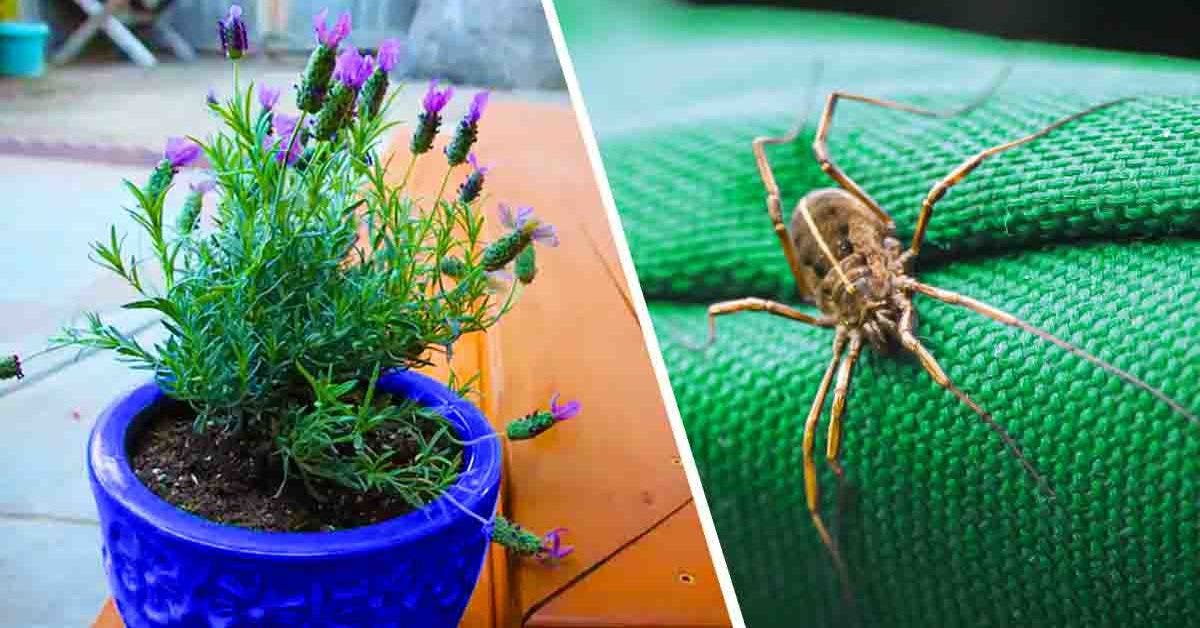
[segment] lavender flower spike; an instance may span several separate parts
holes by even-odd
[[[349,126],[353,120],[355,112],[355,102],[360,88],[374,70],[374,62],[370,56],[362,56],[354,47],[349,47],[338,56],[333,74],[336,81],[325,102],[318,113],[314,129],[315,136],[321,141],[333,138],[338,130]]]
[[[489,535],[492,541],[519,555],[533,557],[543,555],[546,549],[546,537],[540,537],[508,519],[502,515],[497,514],[489,524],[484,527],[484,532]]]
[[[164,153],[164,159],[168,160],[172,169],[177,169],[188,165],[197,159],[201,152],[201,147],[189,139],[182,137],[172,137],[168,139]]]
[[[453,94],[453,87],[449,86],[443,90],[437,90],[438,80],[434,79],[430,83],[422,104],[424,109],[418,116],[418,122],[410,143],[410,150],[415,156],[428,152],[431,148],[441,124],[441,111],[449,101]]]
[[[507,205],[501,204],[499,210],[500,222],[513,230],[484,249],[481,259],[481,264],[485,270],[496,270],[502,268],[519,256],[529,246],[535,242],[549,246],[557,246],[559,242],[555,228],[535,217],[531,207],[519,207],[515,215]]]
[[[271,111],[277,103],[280,97],[281,91],[279,88],[272,88],[265,85],[260,85],[258,91],[258,101],[262,108],[267,111]]]
[[[531,284],[537,276],[537,259],[535,247],[526,247],[516,258],[513,265],[516,277],[522,284],[527,285]]]
[[[453,95],[453,86],[449,86],[440,91],[437,89],[438,79],[433,79],[430,83],[426,94],[423,100],[423,106],[425,113],[436,114],[440,114],[441,110],[448,104]]]
[[[198,225],[203,207],[203,196],[215,188],[216,184],[215,179],[207,178],[197,182],[193,182],[189,184],[190,191],[184,202],[183,206],[177,219],[176,227],[178,232],[182,235],[190,234]]]
[[[476,94],[473,98],[465,119],[473,124],[478,123],[486,107],[490,96],[490,92],[485,90]]]
[[[19,356],[16,353],[11,355],[0,358],[0,380],[11,379],[22,379],[24,374]]]
[[[192,163],[198,158],[201,152],[201,147],[189,139],[182,137],[170,137],[167,142],[163,155],[163,159],[159,162],[150,176],[147,184],[143,191],[149,198],[155,198],[164,193],[170,186],[179,169]]]
[[[275,112],[272,121],[274,134],[265,139],[266,147],[275,151],[275,157],[276,161],[284,162],[288,165],[294,165],[300,157],[303,151],[303,136],[298,136],[293,140],[293,135],[303,131],[297,129],[298,116],[292,116],[282,112]]]
[[[581,410],[581,404],[577,401],[571,401],[560,406],[558,400],[560,395],[556,392],[551,398],[550,411],[539,410],[531,413],[521,418],[508,422],[505,433],[507,438],[511,441],[525,440],[533,438],[549,430],[556,424],[578,415]]]
[[[328,28],[326,24],[329,9],[325,8],[314,16],[313,24],[318,42],[327,47],[336,49],[340,44],[351,32],[351,16],[349,12],[342,12],[332,29]]]
[[[345,86],[357,91],[372,73],[374,68],[374,63],[370,56],[363,56],[353,47],[347,49],[338,56],[333,74],[333,78]]]
[[[578,415],[581,410],[581,403],[576,400],[570,401],[563,405],[558,405],[559,393],[555,393],[551,398],[551,414],[555,421],[564,421]]]
[[[401,43],[396,38],[390,38],[382,41],[378,47],[377,54],[378,67],[385,72],[390,72],[398,62],[401,50]]]
[[[189,189],[193,192],[202,195],[206,194],[214,190],[217,183],[215,179],[211,178],[206,178],[196,182],[189,183]]]
[[[527,233],[531,240],[553,247],[558,246],[559,242],[555,229],[552,225],[543,222],[534,216],[532,207],[524,206],[518,208],[515,217],[508,205],[500,204],[499,211],[500,220],[503,225],[518,232]]]
[[[481,193],[485,180],[485,176],[489,169],[487,166],[481,166],[478,161],[476,156],[473,152],[468,154],[468,162],[473,170],[458,188],[459,198],[459,202],[465,204],[469,204],[478,198]]]
[[[349,13],[343,13],[331,30],[325,25],[329,10],[325,9],[314,16],[313,26],[317,37],[318,45],[311,53],[301,80],[297,95],[297,105],[301,110],[311,114],[317,114],[325,102],[331,75],[335,67],[338,47],[343,39],[349,34],[351,27]]]
[[[568,531],[566,528],[556,528],[546,533],[543,537],[543,546],[539,558],[546,561],[555,561],[564,558],[572,553],[574,548],[570,546],[563,546],[561,536]]]
[[[220,39],[222,51],[231,59],[240,59],[248,48],[248,38],[246,25],[242,15],[242,8],[238,5],[233,5],[229,7],[227,15],[223,19],[218,21],[218,34]]]
[[[380,43],[377,52],[377,59],[378,67],[370,76],[360,90],[360,114],[370,118],[378,115],[382,109],[389,83],[389,73],[395,66],[398,61],[401,43],[395,39],[387,39]]]
[[[484,91],[476,94],[473,98],[468,112],[460,122],[456,129],[455,135],[444,150],[450,166],[457,166],[465,161],[478,136],[478,123],[488,102],[489,92]]]

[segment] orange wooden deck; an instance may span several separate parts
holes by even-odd
[[[485,188],[490,212],[498,201],[535,207],[537,214],[557,226],[562,246],[539,251],[540,273],[511,313],[487,334],[464,339],[455,354],[453,368],[462,374],[483,373],[482,408],[498,427],[536,407],[545,407],[553,391],[583,402],[583,413],[533,441],[507,443],[502,510],[531,530],[569,527],[567,542],[576,548],[572,555],[554,567],[508,557],[493,550],[461,626],[473,628],[659,627],[716,628],[730,625],[667,420],[665,410],[628,294],[606,217],[572,110],[564,106],[496,103],[486,113],[476,154],[491,167]],[[440,166],[415,172],[411,184],[415,192],[434,195],[445,171]],[[121,622],[109,603],[97,619],[96,627],[117,628]],[[401,131],[393,164],[407,164],[407,131]]]

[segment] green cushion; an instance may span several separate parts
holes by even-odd
[[[695,10],[664,3],[556,1],[618,206],[745,618],[752,627],[843,623],[832,569],[805,511],[799,449],[803,418],[830,353],[831,333],[760,313],[722,317],[718,345],[701,354],[683,346],[705,335],[705,303],[722,298],[761,296],[796,301],[795,290],[768,221],[750,147],[753,136],[783,132],[807,102],[814,110],[800,142],[771,152],[788,210],[808,188],[832,185],[815,165],[810,148],[818,103],[832,88],[933,106],[965,104],[1008,62],[1016,69],[994,98],[970,116],[935,122],[846,102],[835,120],[831,149],[841,165],[893,214],[903,237],[909,235],[922,197],[934,181],[981,148],[1024,135],[1061,116],[1119,95],[1140,96],[989,161],[939,203],[922,258],[923,280],[999,305],[1160,386],[1192,411],[1200,411],[1200,166],[1200,63],[1005,41],[892,22],[814,13],[728,8]],[[919,297],[920,335],[956,382],[1007,426],[1060,495],[1048,503],[993,434],[951,396],[932,384],[913,360],[866,354],[858,365],[847,411],[844,461],[853,488],[837,518],[832,474],[824,472],[825,512],[837,520],[862,618],[869,625],[1177,625],[1200,616],[1200,430],[1143,392],[1041,340],[952,306]],[[817,58],[824,65],[816,94],[808,87]]]

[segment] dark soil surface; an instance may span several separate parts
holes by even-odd
[[[194,428],[194,414],[185,404],[170,401],[157,404],[145,412],[150,415],[139,433],[133,433],[129,447],[131,464],[138,478],[153,492],[175,506],[212,521],[269,531],[322,531],[355,527],[376,523],[408,513],[413,508],[403,500],[380,494],[366,494],[328,483],[314,482],[314,488],[327,501],[319,502],[308,493],[294,472],[281,493],[282,471],[265,441],[214,429],[206,433],[198,433]],[[397,451],[395,460],[402,464],[411,461],[417,452],[414,441],[397,437],[387,444]]]

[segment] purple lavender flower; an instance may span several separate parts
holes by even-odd
[[[558,246],[559,242],[554,226],[543,222],[534,216],[532,207],[525,206],[519,207],[514,215],[510,207],[504,204],[499,205],[499,216],[502,224],[517,232],[527,233],[533,241],[552,247]]]
[[[505,428],[505,435],[511,441],[525,440],[537,437],[554,427],[557,423],[565,421],[578,415],[582,408],[580,401],[571,401],[560,405],[558,401],[560,394],[554,393],[550,400],[550,411],[538,410],[517,419],[510,421]]]
[[[274,112],[272,120],[274,134],[265,138],[265,147],[269,150],[275,150],[275,160],[282,162],[286,160],[287,165],[294,165],[300,157],[303,151],[303,143],[298,135],[293,141],[293,135],[299,132],[297,128],[298,116],[292,116],[282,112]]]
[[[336,49],[345,38],[351,33],[351,16],[349,12],[342,12],[332,29],[327,28],[328,9],[326,8],[317,13],[314,17],[313,26],[319,43],[332,49]]]
[[[493,293],[501,293],[508,289],[509,285],[513,282],[514,276],[510,271],[503,270],[489,271],[484,273],[487,280],[488,290]]]
[[[349,34],[351,27],[349,13],[343,13],[332,29],[327,28],[326,23],[329,9],[324,9],[314,16],[313,25],[319,45],[312,52],[302,76],[297,95],[297,104],[301,111],[316,115],[324,104],[329,88],[330,79],[336,63],[337,51],[341,41]]]
[[[189,187],[192,192],[202,195],[207,194],[216,188],[216,180],[212,178],[206,178],[196,182],[189,183]]]
[[[355,48],[349,47],[339,55],[333,73],[333,78],[353,90],[357,91],[371,74],[374,70],[374,62],[370,56],[362,56]]]
[[[559,393],[554,393],[550,401],[550,413],[555,421],[564,421],[578,415],[581,410],[581,403],[576,400],[570,401],[563,405],[558,405]]]
[[[441,111],[449,101],[453,93],[453,86],[440,91],[437,89],[438,79],[432,79],[423,100],[423,110],[418,115],[418,121],[410,142],[410,149],[413,155],[422,155],[431,149],[441,123]]]
[[[201,152],[201,147],[189,139],[182,137],[172,137],[168,139],[164,152],[164,158],[168,160],[172,169],[177,169],[188,165],[197,159]]]
[[[166,193],[179,169],[192,163],[200,156],[201,147],[193,141],[183,137],[170,137],[167,141],[163,154],[163,158],[153,170],[143,191],[147,197],[154,198]]]
[[[559,242],[555,228],[534,216],[531,207],[519,207],[515,214],[506,204],[499,204],[499,217],[502,224],[512,230],[487,246],[483,251],[481,258],[481,266],[488,271],[502,269],[519,256],[535,242],[549,246],[557,246]]]
[[[425,112],[431,114],[440,114],[441,110],[447,105],[453,94],[453,86],[449,86],[440,91],[437,89],[438,79],[433,79],[430,83],[426,94],[423,100],[423,107]]]
[[[471,124],[477,124],[483,113],[489,100],[490,92],[485,90],[476,94],[473,98],[467,114],[464,119]]]
[[[471,149],[478,137],[478,124],[488,102],[489,92],[484,91],[476,94],[473,98],[468,111],[457,126],[454,136],[445,149],[449,165],[453,167],[462,164],[467,158]]]
[[[238,5],[231,5],[228,10],[226,17],[218,21],[218,34],[220,39],[222,51],[231,59],[240,59],[248,48],[248,38],[246,24],[242,17],[242,8]]]
[[[259,85],[258,96],[258,102],[264,110],[270,111],[277,103],[280,97],[281,91],[279,88],[272,88],[265,85]]]
[[[562,535],[567,532],[567,528],[556,528],[546,533],[543,537],[543,547],[539,558],[548,561],[555,561],[564,558],[572,553],[574,548],[570,546],[562,546]]]
[[[378,47],[377,54],[378,67],[385,72],[390,72],[398,62],[401,50],[401,44],[398,39],[390,38],[382,41]]]
[[[219,105],[219,101],[216,92],[214,88],[210,87],[206,95],[205,102],[210,107],[214,107]]]
[[[472,168],[474,173],[477,173],[481,176],[485,176],[490,169],[490,166],[481,166],[478,161],[475,153],[471,152],[468,156],[468,161]]]
[[[474,152],[468,154],[468,161],[473,170],[458,188],[459,197],[459,201],[465,204],[469,204],[480,196],[489,167],[480,165]]]

